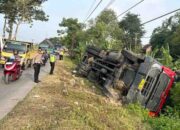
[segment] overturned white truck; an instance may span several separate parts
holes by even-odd
[[[116,90],[116,95],[118,95],[124,103],[128,103],[139,102],[143,106],[148,109],[151,116],[157,116],[165,103],[168,96],[170,90],[174,82],[176,74],[171,69],[164,66],[154,59],[152,57],[139,55],[127,50],[123,50],[119,52],[117,51],[106,51],[96,48],[92,46],[88,46],[83,59],[81,63],[77,66],[76,70],[79,75],[87,77],[91,81],[98,83],[103,89],[105,93],[109,96],[114,97],[114,91],[111,90]]]

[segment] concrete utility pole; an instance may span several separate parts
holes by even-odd
[[[135,33],[135,47],[134,48],[136,53],[137,49],[136,51],[137,48],[136,47],[138,39],[138,33]]]

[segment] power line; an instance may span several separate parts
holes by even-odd
[[[180,8],[178,9],[177,9],[173,11],[167,13],[158,17],[152,19],[141,24],[141,26],[156,20],[168,15],[178,11],[180,10]]]
[[[86,19],[84,22],[85,23],[91,16],[99,6],[101,4],[103,0],[100,0],[96,6]]]
[[[94,6],[96,2],[96,0],[93,0],[93,1],[87,13],[86,18]]]
[[[109,8],[115,1],[116,0],[111,0],[104,9],[103,11]]]
[[[145,0],[141,0],[141,1],[137,3],[122,13],[117,16],[118,17],[119,17],[126,13],[130,10],[132,9],[144,1]]]

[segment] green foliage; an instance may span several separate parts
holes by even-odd
[[[89,34],[89,39],[87,39],[95,45],[101,48],[108,49],[122,49],[122,38],[123,32],[121,28],[119,28],[118,21],[117,17],[114,11],[112,10],[106,10],[102,12],[101,13],[94,21],[92,19],[90,26],[89,24],[90,28],[87,30],[88,36]]]
[[[163,22],[162,26],[158,27],[159,28],[154,29],[150,42],[152,44],[153,48],[160,48],[166,44],[167,43],[169,43],[170,51],[170,53],[175,60],[177,60],[180,55],[180,40],[179,36],[180,32],[180,13],[176,13],[175,15],[170,17],[170,18]]]
[[[153,130],[178,130],[180,126],[180,120],[179,118],[169,117],[165,115],[161,115],[160,117],[154,118],[149,118],[147,121],[151,126]]]
[[[174,62],[174,69],[176,70],[180,69],[180,58]]]
[[[44,0],[10,0],[2,0],[0,6],[0,13],[3,13],[5,17],[4,16],[5,20],[9,20],[8,21],[9,28],[7,30],[9,33],[9,38],[12,38],[13,26],[13,24],[15,24],[17,25],[15,33],[15,37],[16,37],[18,30],[20,24],[25,23],[30,23],[32,25],[33,20],[47,21],[48,19],[48,17],[42,9],[41,4],[48,0]],[[6,26],[5,24],[4,26]]]
[[[77,50],[79,43],[80,42],[84,42],[85,35],[83,31],[84,26],[83,24],[78,22],[78,19],[68,18],[69,19],[63,18],[62,22],[58,25],[63,29],[57,31],[58,35],[60,35],[63,39],[63,43],[64,41],[66,45],[69,49],[70,51],[70,55],[73,59],[75,57],[75,53],[77,53],[73,50],[76,48]]]
[[[160,50],[161,51],[163,56],[161,60],[161,62],[164,66],[165,65],[169,67],[172,67],[173,65],[172,61],[174,60],[172,58],[169,51],[167,50],[169,49],[165,49],[163,46]]]
[[[177,82],[171,91],[171,97],[172,103],[174,107],[174,111],[178,113],[178,114],[180,118],[180,110],[179,112],[180,108],[180,82]]]
[[[143,27],[141,25],[141,21],[138,15],[130,13],[128,13],[123,19],[123,20],[119,22],[120,29],[121,28],[122,28],[124,32],[124,37],[123,42],[126,43],[126,47],[128,48],[136,51],[136,48],[139,44],[140,46],[141,41],[141,37],[143,36],[145,32]]]
[[[91,20],[88,25],[86,29],[85,27],[84,29],[85,25],[77,21],[79,20],[71,18],[65,19],[64,17],[62,21],[59,25],[62,29],[57,31],[59,35],[60,35],[62,40],[67,46],[69,48],[71,57],[74,57],[78,59],[78,60],[82,57],[82,53],[83,53],[85,49],[87,44],[92,44],[98,47],[106,49],[122,49],[122,31],[119,27],[117,18],[115,12],[112,10],[104,10],[95,20]],[[76,54],[77,52],[77,56]]]
[[[138,104],[131,104],[127,106],[127,108],[130,113],[131,114],[140,117],[144,123],[144,125],[148,124],[150,125],[150,129],[147,125],[146,129],[161,130],[178,130],[180,126],[180,120],[179,116],[177,112],[174,112],[174,109],[170,108],[172,107],[168,107],[166,110],[166,113],[164,114],[162,114],[158,117],[149,117],[148,115],[148,111],[143,108]]]
[[[169,67],[172,68],[173,68],[174,64],[173,63],[173,59],[170,53],[169,44],[167,44],[163,45],[160,49],[158,47],[154,48],[150,55],[151,56],[154,58],[155,58],[164,65]]]
[[[78,63],[80,63],[82,59],[86,49],[87,45],[83,43],[79,43],[79,44],[74,50],[76,53],[76,59]]]

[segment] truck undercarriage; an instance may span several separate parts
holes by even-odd
[[[148,109],[151,116],[157,116],[160,112],[166,100],[170,90],[173,84],[176,74],[170,69],[162,65],[157,61],[151,57],[140,55],[127,50],[117,51],[108,51],[102,50],[91,46],[87,48],[82,61],[76,68],[78,74],[87,78],[91,81],[97,83],[102,87],[104,91],[107,96],[115,98],[122,101],[124,103],[131,103],[138,102],[144,107]]]

